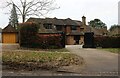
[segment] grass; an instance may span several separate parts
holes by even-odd
[[[120,48],[103,48],[103,50],[108,51],[114,53],[120,53]]]
[[[19,69],[29,67],[29,68],[26,68],[28,69],[30,68],[31,69],[41,68],[46,69],[57,68],[61,66],[77,65],[80,65],[84,63],[83,58],[80,57],[76,55],[72,54],[68,52],[24,52],[20,51],[22,52],[3,52],[2,56],[3,64],[4,65],[9,65],[9,67],[16,68],[21,68]]]
[[[26,49],[28,48],[23,48],[21,49],[25,50],[38,51],[42,51],[55,52],[69,52],[69,50],[65,49],[67,48],[57,49],[36,49],[38,48],[34,49],[32,48]]]
[[[68,52],[70,51],[65,48],[61,49],[47,49],[44,51],[56,52]]]

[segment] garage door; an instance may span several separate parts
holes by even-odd
[[[2,42],[5,43],[16,43],[16,34],[14,33],[3,33],[2,36],[3,37],[2,40],[3,38]]]

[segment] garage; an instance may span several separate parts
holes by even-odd
[[[6,44],[11,43],[17,43],[18,41],[18,33],[16,29],[10,25],[6,26],[2,31],[2,43],[8,43]]]

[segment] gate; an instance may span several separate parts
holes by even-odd
[[[89,33],[85,33],[84,38],[84,43],[83,48],[95,48],[94,43],[94,33],[92,32],[87,32]]]

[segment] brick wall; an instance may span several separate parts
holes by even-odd
[[[69,45],[73,45],[75,43],[74,36],[66,36],[66,40],[67,40],[66,44]]]
[[[84,44],[84,36],[80,36],[79,44],[80,42],[80,44]]]
[[[71,27],[70,26],[66,26],[66,32],[67,34],[71,32]]]
[[[80,32],[80,27],[77,27],[77,32]]]

